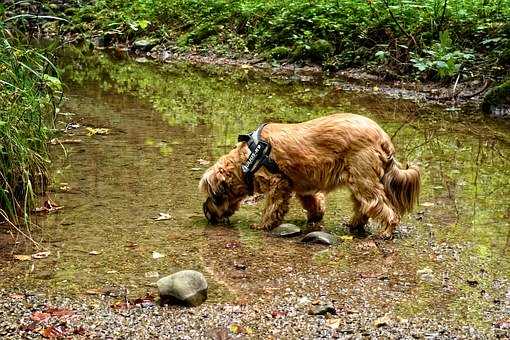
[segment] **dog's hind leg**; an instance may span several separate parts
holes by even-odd
[[[356,198],[354,194],[351,194],[351,198],[353,205],[354,214],[351,220],[348,225],[349,232],[352,234],[359,235],[361,236],[366,235],[365,225],[368,224],[369,216],[365,214],[361,211],[361,205],[360,201]]]
[[[355,178],[352,182],[348,184],[356,201],[358,201],[359,206],[355,207],[356,214],[353,219],[353,222],[361,223],[368,217],[372,218],[383,225],[384,227],[379,233],[379,237],[386,239],[389,239],[393,237],[393,233],[400,220],[400,216],[395,212],[386,196],[383,185],[378,181],[371,181],[366,177],[362,178]]]
[[[253,226],[255,229],[270,230],[276,227],[282,222],[285,215],[289,209],[289,202],[292,192],[289,180],[280,175],[276,175],[271,178],[268,192],[267,195],[266,205],[264,209],[261,222],[259,225]]]
[[[303,207],[307,212],[307,223],[312,224],[317,223],[321,221],[324,215],[325,211],[325,194],[321,192],[311,195],[302,195],[298,194],[297,196],[301,203]]]

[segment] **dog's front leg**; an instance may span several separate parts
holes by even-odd
[[[285,215],[289,209],[289,201],[292,193],[290,181],[287,179],[280,175],[274,175],[270,180],[266,203],[262,216],[261,224],[252,226],[254,229],[269,230],[273,229],[281,223]]]

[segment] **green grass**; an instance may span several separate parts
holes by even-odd
[[[16,224],[29,222],[29,214],[33,204],[35,195],[42,192],[47,179],[47,166],[49,162],[48,156],[47,143],[53,132],[51,128],[52,119],[56,110],[55,106],[61,91],[61,84],[56,75],[56,69],[45,55],[46,51],[24,46],[13,36],[14,30],[5,26],[5,18],[0,10],[0,104],[0,181],[0,221],[8,219]]]
[[[197,48],[205,52],[244,54],[248,53],[261,55],[269,60],[282,59],[298,62],[312,62],[319,63],[330,69],[334,69],[372,64],[382,69],[392,69],[400,73],[415,73],[422,77],[448,78],[457,74],[462,68],[479,67],[481,63],[499,73],[510,63],[510,0],[425,0],[420,2],[405,0],[324,0],[320,1],[298,0],[264,1],[256,0],[97,0],[72,12],[72,22],[67,29],[84,32],[91,31],[117,32],[119,41],[144,36],[157,36],[164,42],[175,42],[180,49]]]

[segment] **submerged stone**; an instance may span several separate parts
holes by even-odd
[[[190,306],[197,306],[203,303],[207,298],[208,284],[203,274],[193,270],[184,270],[162,278],[156,282],[157,284],[162,304],[169,303],[184,304]]]
[[[292,237],[301,234],[301,229],[297,226],[293,224],[289,223],[285,223],[280,225],[271,231],[271,234],[275,236],[284,237]]]
[[[315,232],[308,233],[302,240],[302,242],[309,243],[318,243],[328,245],[332,245],[336,243],[337,242],[337,238],[333,235],[325,232],[319,231],[313,231]]]

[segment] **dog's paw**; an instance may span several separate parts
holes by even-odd
[[[307,223],[306,230],[307,232],[320,231],[324,230],[325,227],[323,223],[321,222],[313,222],[311,223]]]
[[[395,237],[394,236],[392,232],[387,230],[384,230],[380,232],[375,236],[379,239],[384,240],[391,240]]]

